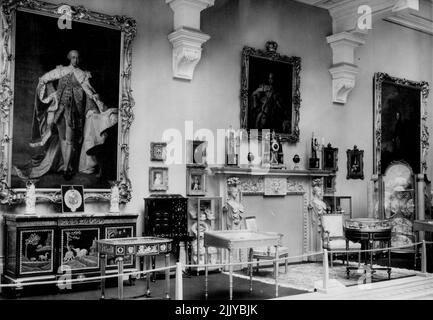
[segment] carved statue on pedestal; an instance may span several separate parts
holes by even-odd
[[[311,157],[309,160],[309,168],[312,169],[320,169],[321,160],[321,154],[322,146],[314,135],[314,132],[311,141]]]
[[[316,215],[322,215],[327,213],[327,205],[323,200],[322,188],[318,185],[317,185],[313,187],[313,197],[311,202],[311,206]]]
[[[319,233],[321,230],[320,220],[321,222],[320,216],[321,216],[327,213],[327,204],[323,201],[322,182],[321,178],[313,181],[312,195],[312,199],[308,207],[310,214],[310,249],[313,253],[321,250],[321,237]]]

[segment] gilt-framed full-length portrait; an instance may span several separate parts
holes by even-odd
[[[22,202],[26,180],[34,181],[39,194],[55,202],[60,202],[59,190],[61,185],[83,185],[86,193],[85,198],[109,199],[110,181],[120,180],[121,202],[129,202],[131,186],[127,171],[129,131],[133,116],[132,111],[134,104],[131,94],[132,42],[136,33],[136,23],[133,19],[122,16],[113,16],[91,11],[81,6],[58,5],[36,0],[3,1],[1,8],[2,24],[0,96],[1,100],[1,164],[0,173],[3,202]]]
[[[292,56],[291,57],[283,55],[277,52],[278,48],[278,44],[273,41],[267,41],[265,50],[248,47],[244,47],[242,54],[241,93],[241,128],[249,131],[254,130],[258,130],[259,137],[262,137],[261,132],[265,130],[276,133],[280,140],[295,143],[299,141],[299,134],[300,106],[301,102],[300,91],[300,82],[301,58]]]
[[[385,73],[376,73],[374,79],[375,96],[374,107],[374,173],[380,174],[384,174],[388,166],[395,161],[402,161],[409,164],[415,174],[422,173],[426,173],[427,168],[427,164],[426,160],[428,148],[427,105],[427,98],[429,94],[429,83],[422,81],[419,82],[393,77]]]

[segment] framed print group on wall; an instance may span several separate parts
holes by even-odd
[[[36,0],[2,1],[1,10],[2,36],[0,58],[2,68],[0,78],[1,105],[3,116],[0,123],[1,145],[1,186],[4,202],[22,202],[25,184],[29,179],[36,180],[36,188],[54,202],[61,201],[56,191],[62,183],[83,185],[95,198],[106,199],[109,192],[109,181],[118,179],[121,183],[121,202],[129,202],[131,185],[127,170],[129,149],[121,146],[127,146],[134,102],[131,93],[132,40],[136,33],[136,21],[125,16],[111,16],[91,11],[81,6],[58,5]],[[66,23],[61,23],[63,19],[67,19]]]
[[[427,107],[427,100],[429,93],[429,84],[423,81],[419,82],[396,78],[384,73],[376,73],[374,79],[375,94],[374,109],[374,173],[380,174],[384,174],[388,166],[395,161],[403,161],[409,164],[415,174],[421,173],[425,173],[427,169],[426,157],[428,148]]]
[[[278,44],[272,40],[266,43],[266,50],[255,49],[250,47],[244,47],[242,54],[241,97],[241,128],[249,131],[255,129],[259,131],[259,137],[262,130],[275,131],[282,141],[286,141],[294,143],[299,141],[299,120],[300,116],[299,112],[301,99],[300,96],[300,81],[301,59],[298,57],[288,57],[277,53]]]

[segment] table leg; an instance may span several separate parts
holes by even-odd
[[[275,291],[275,295],[277,298],[279,294],[278,289],[278,285],[279,267],[279,261],[276,261],[275,264]],[[275,246],[275,255],[276,259],[279,259],[279,246]]]
[[[371,251],[369,251],[370,257],[370,264],[369,268],[370,274],[369,273],[370,278],[369,280],[371,284],[373,281],[373,271],[374,273],[373,264],[373,252]],[[368,250],[373,250],[373,243],[375,243],[371,240],[369,241]],[[364,281],[367,282],[367,276]]]
[[[118,270],[118,299],[121,300],[123,299],[123,266],[124,260],[123,262],[123,257],[119,257],[117,258]]]
[[[150,281],[151,273],[149,272],[146,275],[146,287],[147,285],[146,296],[148,296],[148,298],[151,294],[150,285]],[[151,256],[145,256],[144,259],[145,259],[146,267],[146,271],[148,271],[150,270],[150,262]]]
[[[229,272],[229,299],[232,300],[233,298],[233,266],[231,265],[232,251],[231,249],[228,249],[228,254]]]
[[[170,269],[168,269],[165,271],[166,289],[166,299],[170,299]],[[166,254],[165,257],[165,267],[169,267],[170,263],[170,254]]]
[[[367,271],[368,263],[368,251],[365,251],[364,254],[364,277],[363,284],[366,284]],[[368,250],[369,248],[369,243],[370,242],[366,241],[364,243],[364,250]]]
[[[390,281],[391,277],[391,250],[388,250],[388,278]],[[391,241],[389,241],[388,244],[388,248],[392,247],[391,246]]]
[[[196,240],[197,244],[197,250],[196,254],[197,258],[197,264],[199,264],[200,260],[200,246],[199,241],[200,243],[200,239],[198,236]],[[198,266],[196,272],[196,273],[198,277],[200,273],[200,269]],[[207,264],[207,255],[205,252],[204,263]]]
[[[205,298],[207,301],[208,297],[208,265],[207,267],[208,261],[208,247],[205,247],[205,254],[204,258],[205,270]],[[198,271],[198,268],[197,269]]]
[[[248,261],[250,264],[249,263],[248,267],[250,278],[250,292],[252,292],[253,288],[253,267],[252,262],[253,252],[253,248],[250,248],[249,250],[249,254]]]
[[[347,263],[346,268],[346,275],[348,280],[350,278],[350,274],[349,257],[349,252],[348,254],[349,248],[349,240],[346,239],[346,265]]]
[[[152,263],[152,270],[155,269],[156,261],[156,257],[154,254],[152,257],[151,255]],[[156,274],[152,272],[151,277],[152,282],[156,282]]]
[[[371,251],[369,251],[370,255],[370,266],[372,270],[373,264],[373,252]],[[372,250],[373,248],[373,241],[369,241],[369,250]]]
[[[105,284],[106,258],[106,254],[100,254],[101,275],[101,299],[105,299]]]

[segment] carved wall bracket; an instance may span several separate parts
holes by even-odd
[[[172,43],[173,47],[172,63],[173,71],[173,77],[188,80],[192,80],[195,68],[201,59],[202,47],[203,44],[211,38],[207,35],[201,32],[184,28],[175,31],[168,36],[169,41]]]
[[[195,68],[201,59],[202,45],[210,39],[210,36],[200,31],[200,14],[202,10],[214,5],[214,0],[166,0],[166,3],[169,4],[174,13],[174,31],[167,37],[173,46],[172,62],[173,66],[173,77],[181,79],[192,80]]]
[[[384,20],[400,25],[407,28],[417,30],[421,32],[433,35],[433,2],[429,0],[340,0],[326,1],[296,0],[301,2],[328,10],[332,18],[333,28],[333,35],[328,38],[328,42],[331,46],[334,56],[334,61],[330,72],[332,76],[333,102],[344,105],[347,101],[349,93],[353,90],[356,84],[356,75],[359,71],[353,58],[354,53],[356,48],[365,43],[362,34],[366,35],[376,22]],[[336,58],[343,58],[342,61],[336,62]]]
[[[344,104],[347,102],[348,96],[355,86],[356,80],[356,76],[359,70],[355,63],[355,49],[365,44],[365,41],[362,34],[345,32],[343,32],[327,37],[327,40],[331,47],[333,52],[333,65],[329,70],[332,77],[333,101],[335,103]]]

